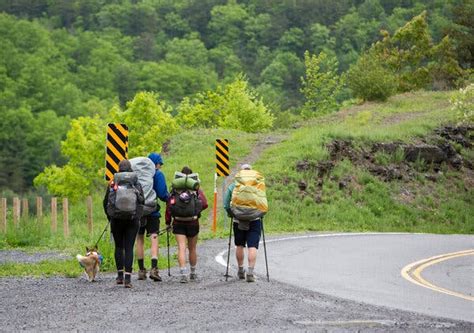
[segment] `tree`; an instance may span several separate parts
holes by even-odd
[[[133,100],[127,103],[126,111],[121,112],[115,108],[111,111],[111,117],[117,119],[129,127],[129,150],[130,156],[141,156],[146,155],[153,151],[161,151],[161,145],[177,132],[178,128],[177,121],[171,116],[172,108],[159,98],[158,94],[149,92],[140,92],[135,95]]]
[[[456,57],[456,52],[449,36],[447,36],[442,39],[440,43],[434,46],[432,50],[432,61],[429,65],[429,70],[432,76],[433,84],[434,88],[439,89],[447,89],[455,87],[458,85],[459,81],[464,75],[464,70],[460,67]]]
[[[92,117],[81,117],[72,121],[70,130],[68,131],[66,139],[61,144],[61,153],[69,159],[67,164],[61,167],[54,164],[45,168],[43,172],[34,179],[35,186],[45,186],[50,194],[69,198],[73,202],[84,197],[99,188],[103,183],[105,167],[105,157],[104,153],[106,121],[97,116]]]
[[[266,107],[262,101],[248,85],[247,81],[242,74],[232,83],[225,87],[221,100],[221,108],[219,120],[219,127],[238,129],[248,132],[256,132],[268,130],[272,127],[274,117]]]
[[[384,101],[396,92],[397,87],[396,78],[393,72],[386,66],[384,64],[383,60],[375,54],[375,52],[371,51],[361,55],[356,64],[352,64],[347,74],[347,82],[349,87],[355,96],[364,100],[365,101],[371,101],[375,100]]]
[[[318,55],[311,55],[307,50],[305,53],[305,62],[306,70],[305,77],[301,78],[302,85],[301,89],[306,101],[303,108],[302,113],[304,117],[313,117],[317,115],[322,115],[337,110],[338,106],[337,97],[342,87],[342,80],[337,73],[338,64],[336,59],[329,57],[323,51]]]
[[[209,91],[204,94],[199,94],[192,100],[185,98],[178,108],[177,120],[184,128],[203,127],[219,127],[237,129],[249,132],[265,131],[272,127],[274,117],[254,91],[248,86],[248,82],[243,75],[239,75],[233,82],[219,88],[215,91]]]
[[[392,38],[387,32],[383,32],[384,36],[383,40],[375,45],[375,48],[378,52],[387,62],[398,78],[398,90],[402,92],[406,91],[415,90],[427,87],[430,82],[430,75],[428,65],[432,44],[426,21],[426,13],[425,11],[408,22],[402,27],[396,31]]]
[[[213,7],[211,11],[211,19],[208,26],[210,31],[210,39],[212,42],[212,46],[220,45],[224,45],[234,50],[238,49],[241,44],[244,31],[245,23],[248,17],[248,14],[244,7],[237,3],[236,0],[229,0],[226,5]]]
[[[152,151],[160,151],[162,143],[175,134],[178,128],[175,120],[171,115],[171,109],[162,101],[158,101],[158,97],[155,93],[139,92],[127,106],[126,110],[122,111],[119,106],[112,107],[107,118],[103,118],[98,115],[91,117],[80,117],[71,121],[71,127],[61,145],[61,153],[68,158],[68,163],[61,167],[54,164],[44,169],[42,173],[37,176],[34,181],[35,186],[45,186],[51,194],[68,197],[73,201],[82,198],[103,186],[105,166],[105,137],[107,122],[118,122],[127,124],[129,131],[129,157],[145,155]]]

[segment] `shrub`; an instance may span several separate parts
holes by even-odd
[[[464,88],[462,88],[454,94],[450,101],[452,106],[452,110],[456,112],[457,119],[462,123],[474,122],[474,83],[471,84]]]
[[[348,84],[355,96],[367,101],[384,101],[396,92],[397,84],[396,78],[393,72],[386,67],[385,67],[380,58],[379,58],[372,52],[368,52],[360,57],[357,62],[351,66],[347,74],[347,80]]]

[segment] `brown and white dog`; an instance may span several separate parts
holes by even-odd
[[[91,282],[95,281],[95,279],[100,269],[100,267],[103,258],[95,247],[90,249],[86,246],[86,257],[78,254],[76,257],[79,263],[84,269],[89,281]]]

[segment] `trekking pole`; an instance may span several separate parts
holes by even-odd
[[[168,276],[171,276],[170,271],[170,241],[169,236],[170,238],[169,233],[170,233],[167,227],[167,253],[168,259],[167,257],[168,261]]]
[[[226,277],[226,281],[228,280],[229,274],[228,275],[229,268],[230,254],[231,240],[233,224],[232,217],[230,219],[230,226],[229,237],[228,246],[227,261],[227,265],[225,277]]]
[[[266,267],[267,280],[269,283],[269,275],[268,266],[267,255],[266,246],[264,230],[263,220],[263,216],[261,219],[262,229],[263,242],[264,248],[265,261]]]
[[[95,246],[93,247],[97,248],[99,242],[103,236],[108,227],[108,226],[110,222],[109,218],[108,220],[107,218],[107,223],[102,233],[99,238],[95,244]]]

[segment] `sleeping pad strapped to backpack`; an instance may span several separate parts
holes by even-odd
[[[233,189],[231,203],[231,210],[234,216],[237,220],[248,221],[253,221],[265,215],[268,210],[268,205],[266,196],[264,178],[258,171],[252,170],[240,170],[235,177],[235,188]]]
[[[197,174],[187,175],[179,172],[175,172],[175,178],[172,182],[170,197],[170,209],[171,215],[175,220],[182,221],[193,221],[198,219],[202,210],[202,203],[198,196],[199,180]]]
[[[143,217],[150,214],[157,210],[156,193],[153,188],[154,175],[156,170],[155,165],[151,159],[147,157],[137,157],[129,160],[132,166],[132,170],[138,175],[138,179],[143,189],[145,200],[143,208]]]
[[[133,219],[137,214],[139,208],[138,197],[138,189],[134,186],[138,181],[137,173],[131,172],[119,172],[114,175],[114,180],[108,196],[107,213],[110,217],[118,219]]]

